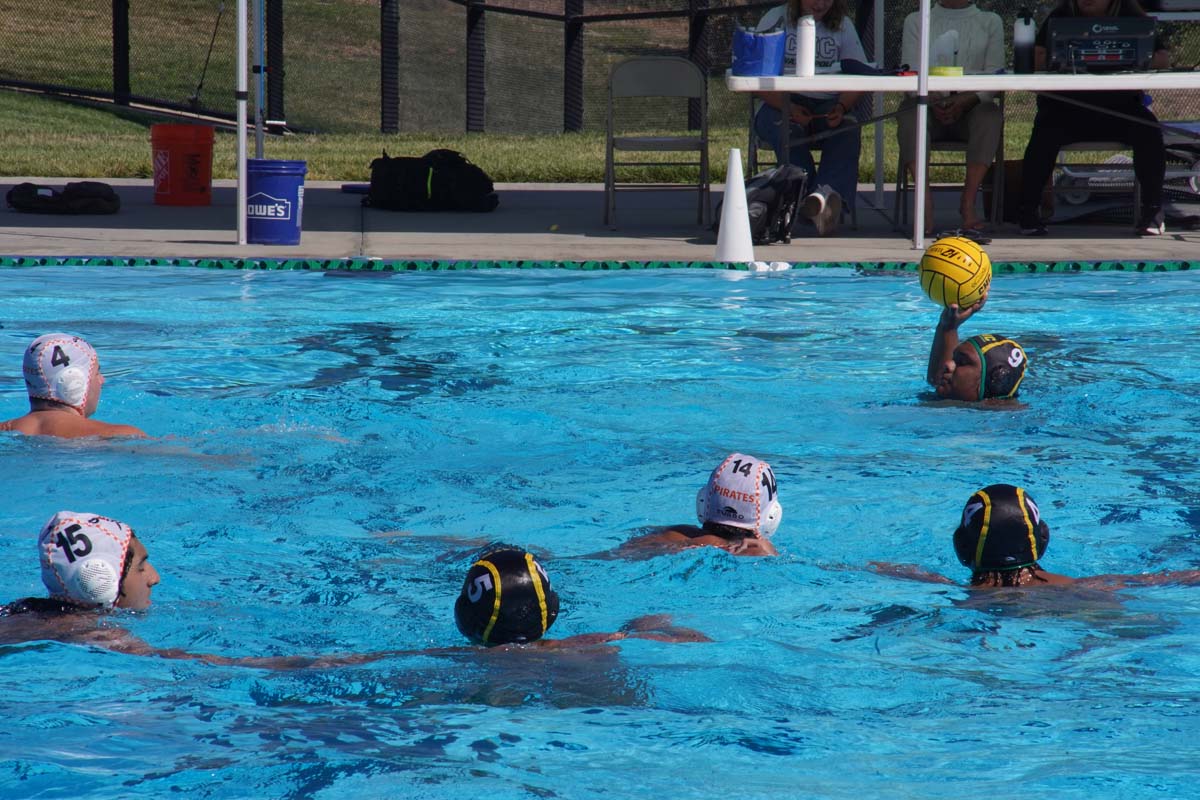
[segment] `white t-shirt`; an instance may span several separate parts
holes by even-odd
[[[965,74],[994,74],[1006,66],[1004,29],[1002,20],[996,13],[982,10],[973,4],[961,9],[950,9],[935,3],[930,9],[930,42],[935,42],[947,32],[952,30],[957,32],[957,51],[943,56],[946,64],[962,66]],[[914,12],[905,17],[901,61],[915,71],[919,58],[919,14]],[[930,66],[936,66],[937,57],[931,43]],[[979,92],[980,100],[987,101],[991,99],[993,93]]]
[[[844,17],[838,30],[830,30],[823,21],[817,21],[815,29],[815,65],[817,73],[841,72],[840,63],[842,59],[853,59],[866,63],[868,60],[852,21]],[[783,75],[794,75],[797,49],[796,26],[787,22],[787,4],[767,10],[754,30],[761,32],[786,26],[786,46]],[[818,100],[836,98],[838,93],[820,92],[803,92],[798,94]]]

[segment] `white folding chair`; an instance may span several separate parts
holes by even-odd
[[[678,57],[657,56],[629,58],[614,65],[609,76],[606,134],[605,197],[604,225],[615,225],[615,204],[617,191],[674,189],[696,191],[698,195],[697,222],[706,225],[711,217],[708,142],[707,82],[703,72],[691,61]],[[616,117],[621,99],[647,97],[699,101],[701,126],[699,132],[689,131],[674,135],[618,135]],[[619,180],[618,171],[643,170],[663,167],[697,167],[699,177],[695,183],[654,183]],[[695,153],[693,158],[680,160],[636,159],[628,155],[634,153]],[[660,119],[670,116],[663,113]]]

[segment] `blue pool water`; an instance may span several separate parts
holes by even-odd
[[[1005,332],[1025,343],[1032,360],[1019,407],[994,411],[929,401],[922,379],[936,308],[921,296],[914,274],[867,277],[837,270],[768,274],[673,271],[630,273],[508,272],[358,276],[161,269],[44,268],[4,272],[0,345],[0,419],[24,412],[19,356],[34,335],[56,329],[83,334],[98,348],[108,380],[98,419],[137,424],[159,439],[95,443],[0,436],[6,500],[0,530],[4,601],[43,593],[32,541],[54,510],[98,511],[133,524],[163,577],[150,612],[111,620],[154,646],[233,656],[414,651],[359,666],[280,672],[131,656],[48,641],[0,647],[0,797],[575,798],[965,797],[1053,791],[1055,797],[1181,798],[1200,795],[1200,766],[1192,745],[1200,731],[1200,587],[1160,586],[1068,601],[1010,594],[971,604],[963,588],[899,580],[869,571],[870,560],[904,562],[964,580],[950,543],[962,504],[974,489],[997,480],[1026,485],[1053,529],[1044,567],[1073,575],[1199,568],[1200,275],[996,276],[989,305],[963,332]],[[584,654],[419,651],[462,644],[450,612],[476,541],[515,542],[538,552],[563,600],[554,636],[613,630],[639,614],[664,612],[715,640],[701,645],[632,640]],[[649,525],[688,522],[708,471],[733,449],[758,455],[774,465],[784,510],[776,559],[741,559],[707,548],[637,562],[592,558]]]

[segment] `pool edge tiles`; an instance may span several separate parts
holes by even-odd
[[[20,268],[44,266],[121,267],[194,267],[206,269],[241,270],[396,272],[477,271],[498,269],[525,270],[617,271],[671,269],[727,270],[765,272],[795,269],[845,269],[871,274],[917,271],[917,262],[869,262],[851,261],[829,262],[788,262],[653,261],[594,260],[578,261],[544,260],[427,260],[356,258],[317,259],[259,258],[116,257],[112,256],[0,256],[0,268]],[[1116,271],[1139,272],[1165,272],[1188,271],[1194,267],[1191,261],[1104,261],[1031,261],[993,262],[993,270],[1002,273],[1067,273]]]

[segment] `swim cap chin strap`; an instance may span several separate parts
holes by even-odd
[[[975,336],[968,340],[976,351],[979,359],[980,369],[979,387],[977,400],[985,400],[987,371],[987,361],[984,355],[984,352]]]

